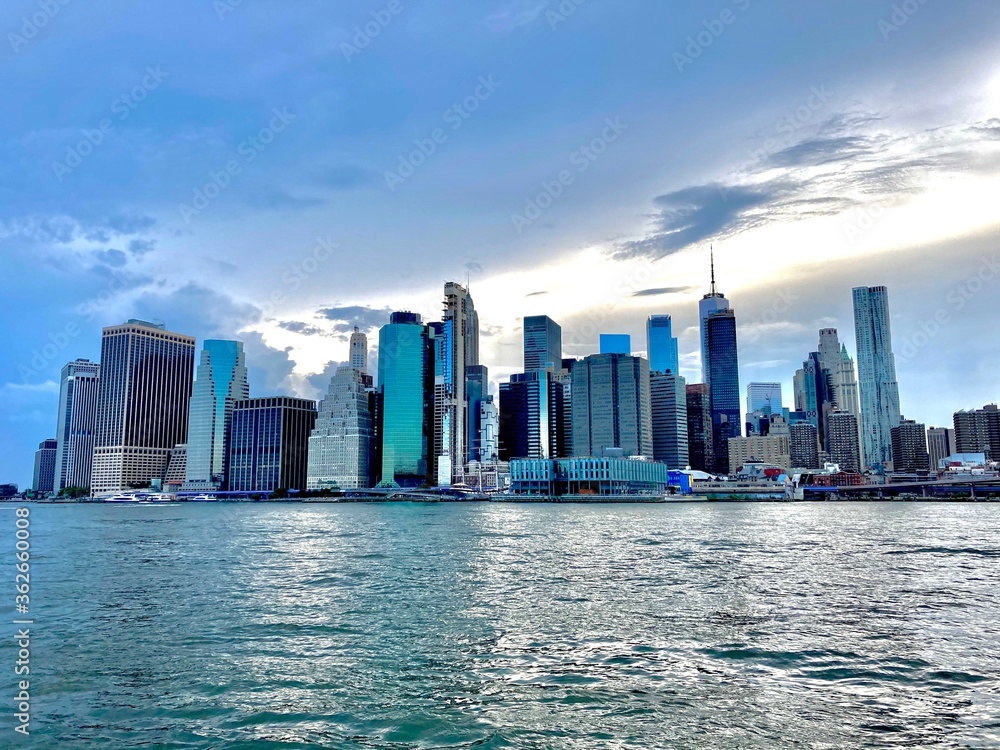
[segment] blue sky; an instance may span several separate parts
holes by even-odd
[[[857,284],[889,285],[904,414],[929,423],[946,423],[954,410],[995,400],[1000,236],[1000,67],[995,54],[1000,6],[984,1],[841,2],[520,0],[358,2],[195,0],[143,3],[10,1],[0,13],[0,74],[6,116],[0,119],[0,252],[6,282],[2,318],[0,480],[28,485],[34,447],[53,432],[59,367],[76,356],[99,357],[100,328],[133,317],[160,317],[171,329],[199,336],[239,337],[247,343],[253,393],[293,392],[318,397],[333,364],[346,358],[346,333],[357,322],[374,335],[390,308],[437,315],[443,281],[470,278],[484,329],[483,356],[495,382],[519,367],[521,316],[547,312],[564,326],[568,355],[595,351],[599,330],[632,332],[635,351],[644,349],[643,322],[651,312],[674,315],[685,374],[697,374],[696,302],[707,283],[707,245],[715,242],[720,284],[740,318],[742,380],[789,381],[824,325],[836,325],[853,353],[850,288]]]

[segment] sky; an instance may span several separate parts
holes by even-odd
[[[30,486],[34,449],[55,432],[59,369],[77,356],[99,359],[101,328],[133,317],[162,320],[174,332],[245,341],[253,395],[321,396],[356,324],[368,333],[372,351],[390,310],[410,309],[437,320],[445,280],[469,281],[482,324],[482,358],[495,385],[520,368],[522,316],[547,313],[563,326],[566,356],[594,353],[600,332],[631,333],[634,353],[644,353],[646,316],[672,314],[687,381],[700,379],[696,302],[708,288],[708,248],[714,244],[718,284],[739,320],[741,382],[781,381],[790,401],[792,374],[816,346],[819,327],[836,327],[853,356],[852,286],[888,285],[903,414],[929,424],[950,424],[952,412],[997,401],[1000,297],[1000,4],[986,0],[837,1],[751,0],[478,0],[452,4],[436,0],[176,0],[129,4],[107,0],[9,0],[0,12],[0,77],[6,117],[0,118],[0,257],[3,270],[0,479]]]

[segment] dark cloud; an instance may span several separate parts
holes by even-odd
[[[136,256],[140,257],[154,250],[156,243],[154,240],[137,239],[132,239],[128,245],[129,252]]]
[[[308,376],[306,379],[309,384],[318,394],[319,399],[325,398],[330,386],[330,382],[339,367],[343,365],[349,365],[350,361],[336,361],[330,360],[321,372]]]
[[[239,338],[243,341],[248,367],[248,377],[252,397],[261,397],[275,395],[287,395],[292,392],[289,382],[295,364],[289,356],[290,348],[283,350],[268,346],[259,332],[254,331],[242,334]]]
[[[334,330],[339,333],[347,333],[352,331],[355,326],[366,332],[379,327],[388,323],[389,317],[393,310],[389,308],[376,309],[366,306],[339,306],[335,305],[317,310],[317,314],[335,323]]]
[[[843,113],[825,121],[812,133],[742,166],[726,180],[685,187],[656,197],[648,234],[638,239],[616,243],[610,255],[617,258],[645,257],[657,259],[715,239],[721,239],[776,222],[835,215],[871,201],[894,202],[902,196],[921,191],[927,174],[969,172],[994,173],[1000,163],[1000,154],[983,148],[983,140],[1000,138],[1000,120],[990,120],[970,126],[937,128],[904,137],[884,132],[856,132],[877,125],[881,118],[864,113]]]
[[[289,331],[306,335],[327,335],[324,330],[313,325],[299,321],[283,321],[278,323],[279,327]]]
[[[98,263],[113,268],[120,268],[124,267],[128,259],[126,254],[120,250],[114,249],[108,249],[95,253],[95,258]]]
[[[642,297],[668,295],[685,293],[696,289],[696,287],[690,286],[678,286],[672,287],[653,288],[636,291],[629,296],[633,297]]]

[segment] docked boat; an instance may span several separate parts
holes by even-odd
[[[204,493],[187,498],[188,502],[217,502],[219,498],[215,495]]]
[[[151,502],[148,495],[144,493],[120,493],[103,499],[103,502],[117,504],[139,504]]]

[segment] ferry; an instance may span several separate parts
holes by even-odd
[[[218,497],[215,495],[204,493],[187,498],[187,502],[214,502],[218,501]]]
[[[122,504],[138,504],[151,502],[148,495],[144,493],[120,493],[118,494],[104,498],[103,502],[107,503]]]

